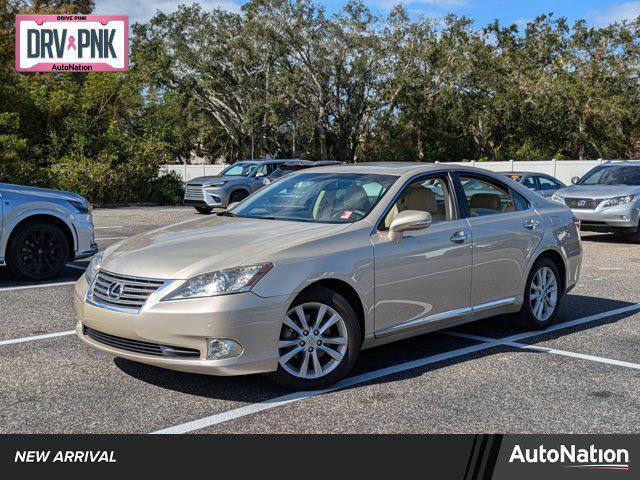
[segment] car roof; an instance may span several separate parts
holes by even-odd
[[[255,164],[267,164],[274,163],[293,162],[304,161],[306,160],[296,159],[256,159],[252,160],[241,160],[236,163]]]
[[[542,172],[524,171],[504,171],[500,172],[497,172],[506,175],[519,175],[524,176],[529,175],[544,176],[551,177],[551,175]]]
[[[413,174],[411,175],[454,169],[480,173],[491,176],[500,175],[496,172],[470,166],[464,162],[454,163],[407,162],[365,162],[353,164],[326,165],[318,168],[317,172],[330,173],[352,173],[375,174],[401,176],[407,174]]]
[[[619,166],[640,166],[640,160],[626,160],[622,161],[608,161],[601,164],[600,166],[608,167]]]

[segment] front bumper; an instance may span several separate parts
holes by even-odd
[[[229,192],[223,187],[211,187],[191,186],[187,185],[187,189],[185,189],[185,195],[183,203],[189,205],[216,208],[225,208],[228,206],[229,196]]]
[[[278,340],[284,314],[289,300],[287,296],[263,298],[250,292],[238,294],[207,298],[147,303],[138,314],[119,312],[99,307],[85,302],[88,285],[83,275],[75,285],[74,306],[78,320],[76,331],[79,338],[88,345],[116,356],[143,363],[174,370],[212,375],[240,375],[276,371],[278,363]],[[201,354],[196,358],[182,358],[155,356],[124,350],[96,341],[85,334],[83,326],[108,335],[148,343],[198,350]],[[239,356],[217,360],[206,360],[206,341],[210,338],[230,338],[242,344],[243,350]]]
[[[611,231],[617,229],[622,229],[637,228],[639,223],[640,211],[640,204],[637,202],[604,208],[602,206],[603,201],[596,209],[592,210],[572,209],[573,213],[580,221],[580,226],[581,230],[605,231]]]
[[[74,255],[74,260],[80,260],[91,256],[98,252],[99,249],[94,237],[94,227],[91,213],[87,214],[74,215],[71,219],[72,224],[75,230],[75,234],[77,241],[76,247]]]

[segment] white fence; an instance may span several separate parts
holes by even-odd
[[[590,169],[604,162],[603,160],[547,160],[543,161],[518,161],[484,162],[473,161],[463,163],[469,165],[487,169],[493,171],[528,171],[544,173],[554,176],[563,182],[569,185],[571,177],[584,175]],[[185,181],[201,176],[219,174],[227,165],[204,165],[165,165],[161,167],[164,171],[174,171]],[[453,165],[456,162],[445,162]]]

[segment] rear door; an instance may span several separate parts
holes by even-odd
[[[470,225],[473,239],[473,258],[471,300],[473,306],[485,306],[490,302],[496,306],[512,303],[520,292],[521,281],[530,258],[543,236],[543,224],[540,217],[525,198],[506,184],[492,177],[481,174],[461,171],[456,184]]]

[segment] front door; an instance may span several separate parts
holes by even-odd
[[[459,176],[461,188],[467,201],[466,207],[473,237],[473,268],[471,302],[474,307],[497,307],[515,302],[517,295],[522,294],[521,285],[530,258],[543,236],[543,225],[541,217],[533,210],[525,198],[505,184],[491,177],[480,174],[460,172]]]
[[[458,214],[452,182],[447,173],[423,176],[409,183],[381,222],[372,238],[375,262],[375,326],[376,336],[381,337],[436,325],[468,313],[471,287],[472,241],[468,222]],[[433,220],[431,226],[423,230],[406,232],[398,243],[389,238],[388,227],[399,212],[404,210],[419,210],[431,213]]]

